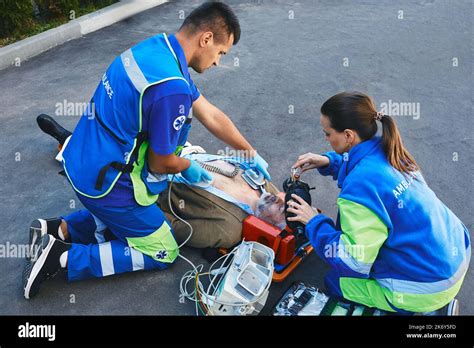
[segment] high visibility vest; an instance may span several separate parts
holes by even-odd
[[[134,197],[138,204],[145,206],[155,203],[159,193],[167,188],[167,176],[149,173],[146,157],[147,150],[149,146],[147,132],[143,131],[142,108],[143,95],[149,87],[171,80],[182,80],[189,84],[180,69],[178,59],[166,35],[160,34],[148,39],[125,51],[113,61],[103,76],[86,110],[82,116],[63,154],[63,164],[65,172],[75,191],[84,196],[91,198],[102,198],[108,194],[123,173],[130,173],[134,191]],[[181,127],[176,152],[177,155],[186,141],[191,125],[192,115],[186,114],[179,118],[185,124]]]

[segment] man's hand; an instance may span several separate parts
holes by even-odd
[[[288,206],[287,211],[296,215],[296,216],[292,217],[288,217],[288,221],[299,221],[305,225],[313,218],[319,214],[316,208],[311,207],[308,203],[296,194],[292,194],[291,197],[295,200],[290,200],[287,202]]]
[[[153,172],[161,174],[172,174],[181,173],[182,176],[191,183],[195,183],[205,181],[212,181],[212,176],[195,161],[176,156],[174,153],[169,155],[158,155],[150,147],[148,150],[148,163],[149,169]]]
[[[271,177],[267,169],[268,169],[268,164],[257,152],[255,156],[250,162],[250,166],[259,170],[264,176],[268,181],[271,181]]]
[[[212,181],[212,177],[207,170],[206,170],[199,165],[196,161],[192,160],[190,160],[190,166],[185,170],[181,172],[181,174],[188,182],[193,183],[197,183],[205,181]]]

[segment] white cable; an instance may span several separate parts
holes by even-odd
[[[171,201],[171,191],[175,175],[174,173],[171,179],[168,191],[168,201],[169,207],[173,215],[189,227],[190,231],[188,238],[177,247],[180,248],[186,244],[189,240],[191,237],[193,233],[193,228],[190,224],[175,213],[172,206]],[[195,269],[194,265],[193,266]]]
[[[198,310],[198,302],[196,294],[196,288],[191,294],[188,290],[188,285],[189,281],[194,282],[199,273],[202,272],[204,266],[201,264],[196,267],[193,262],[188,259],[179,252],[178,256],[190,264],[193,269],[186,272],[184,274],[180,280],[180,294],[184,297],[190,300],[195,302],[196,315],[199,315]],[[189,240],[193,234],[193,228],[191,224],[190,224],[175,213],[171,203],[171,191],[175,176],[174,173],[169,184],[168,195],[168,204],[171,211],[174,216],[188,226],[190,231],[189,235],[186,240],[181,243],[178,247],[180,250]]]
[[[202,272],[203,266],[202,264],[195,267],[193,263],[185,257],[181,255],[180,256],[180,257],[189,263],[193,268],[193,269],[186,272],[185,272],[180,281],[180,293],[185,297],[192,301],[196,301],[195,296],[195,289],[191,294],[188,290],[188,284],[190,281],[194,281],[197,274]]]
[[[233,249],[230,253],[223,255],[213,262],[209,268],[209,272],[211,272],[214,265],[219,261],[224,258],[224,260],[217,273],[211,280],[207,292],[204,291],[202,283],[198,280],[198,285],[200,293],[209,301],[212,301],[218,304],[234,307],[239,307],[252,305],[257,302],[263,297],[270,286],[271,282],[268,283],[261,295],[257,297],[254,301],[245,303],[241,302],[228,303],[217,300],[214,295],[225,276],[221,275],[221,272],[228,258],[236,253],[237,249]],[[190,300],[195,302],[196,314],[198,316],[198,304],[197,293],[198,289],[195,288],[192,293],[188,292],[187,286],[190,281],[194,283],[199,274],[202,273],[204,266],[201,264],[196,267],[191,261],[179,253],[178,256],[190,264],[193,269],[185,272],[180,281],[180,294]],[[171,191],[174,180],[175,174],[172,175],[168,191],[168,204],[171,211],[174,216],[188,226],[190,231],[189,235],[185,241],[181,243],[178,247],[180,250],[189,240],[193,234],[193,227],[186,221],[175,213],[171,203]],[[209,294],[211,287],[218,276],[222,277],[214,288],[212,295]]]

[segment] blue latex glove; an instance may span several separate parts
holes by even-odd
[[[250,162],[251,167],[256,169],[261,172],[268,181],[271,181],[271,177],[267,169],[268,167],[268,163],[257,153],[256,155]]]
[[[192,160],[190,160],[191,165],[185,170],[181,172],[181,174],[188,182],[193,183],[197,183],[205,181],[212,181],[212,177],[207,170],[206,170],[199,165],[196,161]]]

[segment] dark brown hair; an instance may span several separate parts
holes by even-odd
[[[374,102],[371,97],[360,92],[343,92],[333,96],[323,103],[321,109],[321,113],[329,119],[332,128],[339,132],[343,132],[346,128],[353,130],[358,134],[362,141],[368,140],[376,134],[378,129],[376,120],[377,112]],[[381,115],[382,131],[382,146],[389,162],[394,168],[403,173],[409,174],[420,169],[414,158],[407,150],[404,146],[397,126],[393,118],[387,115]]]
[[[224,3],[216,1],[210,1],[204,3],[192,11],[185,19],[180,29],[185,29],[192,33],[194,33],[199,30],[208,30],[212,31],[218,41],[223,42],[226,35],[226,40],[233,33],[233,45],[236,45],[240,41],[241,30],[239,22],[237,17],[230,7]]]

